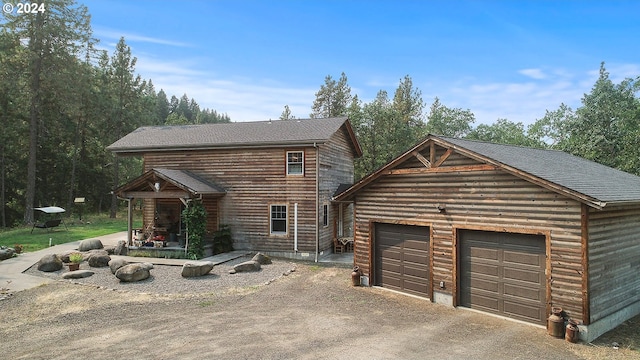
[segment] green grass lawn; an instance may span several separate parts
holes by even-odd
[[[36,251],[48,247],[50,238],[52,246],[54,245],[86,239],[127,230],[126,212],[115,219],[111,219],[106,215],[89,215],[84,217],[82,223],[76,219],[64,218],[63,223],[58,227],[52,229],[48,232],[44,229],[35,228],[31,234],[32,227],[23,227],[6,230],[0,230],[0,245],[12,247],[16,245],[22,245],[24,252]],[[134,227],[141,227],[141,223],[140,216],[134,216]]]

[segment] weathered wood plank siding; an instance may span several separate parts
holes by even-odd
[[[218,212],[219,224],[230,225],[234,240],[234,248],[239,249],[270,251],[293,251],[294,203],[298,203],[298,247],[300,251],[315,252],[315,205],[316,149],[312,147],[305,148],[275,148],[183,151],[151,153],[144,154],[144,171],[154,168],[185,169],[214,182],[225,189],[228,193],[218,200]],[[288,232],[284,235],[271,235],[269,217],[271,204],[276,205],[287,205],[288,215]],[[286,176],[286,151],[304,151],[304,176]]]
[[[343,127],[330,138],[328,142],[320,146],[319,159],[320,166],[319,177],[319,197],[318,224],[320,225],[319,240],[319,247],[320,251],[332,248],[333,244],[334,224],[333,220],[337,214],[329,214],[328,226],[323,226],[323,218],[322,206],[327,204],[330,212],[335,208],[331,206],[330,201],[340,184],[352,184],[354,180],[354,155],[351,142],[346,131]]]
[[[590,320],[593,322],[622,309],[631,304],[640,301],[640,237],[640,207],[617,207],[603,210],[589,209],[589,222],[588,226],[589,242],[589,282]]]
[[[355,262],[367,275],[372,276],[371,262],[370,223],[377,221],[402,221],[406,223],[416,222],[431,224],[433,248],[433,285],[443,281],[448,284],[445,291],[455,298],[456,277],[454,262],[456,256],[454,246],[454,228],[546,234],[550,234],[551,257],[550,262],[552,298],[546,300],[556,306],[562,306],[571,316],[579,318],[582,314],[581,301],[582,280],[581,255],[581,204],[575,201],[516,177],[500,170],[441,172],[385,175],[358,191],[355,196]],[[479,165],[474,161],[453,153],[441,166]],[[438,159],[444,151],[440,150],[435,157],[423,154],[425,158]],[[437,208],[438,204],[446,206],[446,213],[440,213]],[[444,291],[435,287],[433,291]]]

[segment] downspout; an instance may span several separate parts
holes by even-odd
[[[315,258],[315,262],[318,263],[319,249],[319,220],[318,222],[319,216],[319,148],[316,142],[314,142],[315,154],[316,165],[315,182],[316,186],[315,187],[316,194],[315,199],[316,200],[315,207],[315,235],[316,239]]]
[[[294,206],[294,253],[298,253],[298,203],[295,203]]]

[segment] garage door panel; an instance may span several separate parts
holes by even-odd
[[[497,262],[499,254],[497,249],[488,249],[480,247],[482,243],[475,242],[470,244],[470,256],[479,259],[496,260]]]
[[[499,273],[499,269],[500,271],[498,264],[489,264],[476,262],[472,262],[470,267],[470,271],[475,274],[489,275],[498,277]]]
[[[411,263],[423,265],[428,263],[429,258],[427,253],[413,253],[405,252],[402,260],[406,263]]]
[[[475,305],[473,309],[483,310],[493,312],[497,310],[499,306],[497,299],[489,294],[476,293],[472,293],[469,298],[471,302]]]
[[[517,264],[536,265],[540,265],[539,260],[539,254],[532,253],[532,254],[517,252],[509,251],[505,250],[503,253],[503,261]],[[532,251],[535,249],[526,249]]]
[[[406,239],[403,244],[405,248],[407,248],[419,251],[428,252],[429,248],[429,243],[423,239],[422,240],[418,239],[410,238],[412,239]]]
[[[514,318],[525,321],[531,322],[538,323],[541,317],[545,317],[545,313],[541,311],[539,307],[534,304],[527,306],[521,302],[511,301],[504,301],[504,312]]]
[[[520,281],[537,284],[541,282],[542,274],[536,269],[518,269],[510,267],[504,267],[503,272],[504,273],[503,277],[505,280],[509,280]]]
[[[420,294],[424,296],[428,289],[428,281],[424,279],[418,279],[420,278],[413,279],[405,277],[403,285],[403,290],[415,294]]]
[[[399,261],[403,260],[402,259],[402,250],[399,248],[384,248],[386,249],[381,249],[380,254],[381,252],[381,256],[387,259],[391,259]]]
[[[499,291],[499,284],[493,279],[473,278],[470,282],[470,288],[472,292],[480,290],[488,291],[494,293]]]
[[[545,243],[544,236],[523,234],[501,233],[485,231],[460,230],[460,305],[544,325],[546,318],[546,278],[544,274],[545,264]]]
[[[375,276],[374,283],[379,286],[426,297],[430,296],[429,285],[429,227],[376,223],[375,228]]]
[[[403,271],[404,275],[405,275],[418,278],[428,279],[428,271],[426,268],[422,267],[413,266],[407,265],[405,264]]]
[[[389,275],[388,273],[382,272],[381,276],[380,278],[383,283],[388,287],[395,290],[399,290],[402,289],[402,280],[397,277],[397,274],[393,274]]]
[[[392,272],[398,274],[402,273],[402,266],[401,262],[397,261],[386,261],[381,264],[381,269],[386,272]]]
[[[504,284],[504,295],[508,295],[521,298],[525,300],[535,300],[539,302],[544,299],[544,294],[541,294],[537,289],[523,286],[515,284]]]

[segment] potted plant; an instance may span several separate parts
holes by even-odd
[[[73,253],[69,255],[70,264],[69,262],[69,270],[72,271],[79,270],[80,263],[83,261],[83,255],[80,253]]]

